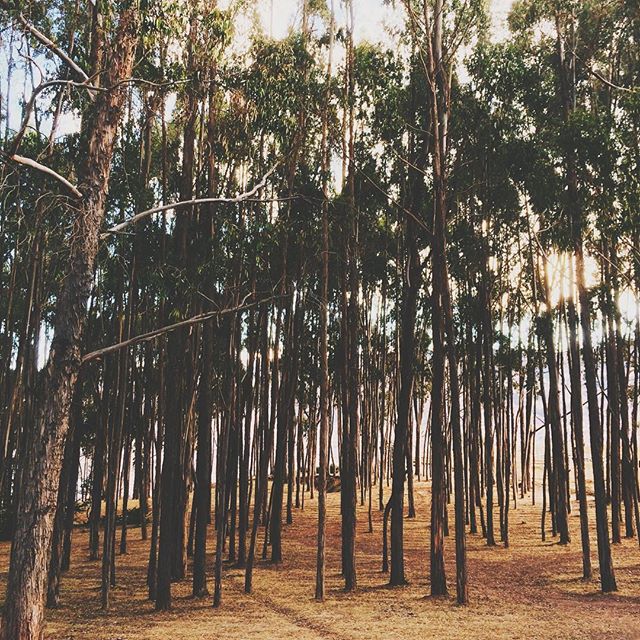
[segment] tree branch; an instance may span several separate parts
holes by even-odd
[[[574,54],[577,59],[581,61],[588,73],[589,73],[610,88],[616,90],[625,92],[634,93],[638,91],[638,87],[627,87],[616,84],[610,81],[606,78],[600,73],[592,67],[584,60],[576,54]]]
[[[202,313],[182,321],[168,325],[115,344],[93,351],[82,356],[82,364],[104,356],[119,350],[141,342],[145,342],[178,329],[200,323],[216,317],[244,310],[270,302],[276,299],[286,297],[281,295],[279,296],[272,296],[262,300],[247,304],[243,302],[239,305],[234,307]]]
[[[157,213],[182,207],[208,203],[237,203],[251,199],[260,190],[265,186],[267,181],[281,162],[278,162],[265,174],[258,184],[257,184],[250,190],[232,197],[223,198],[221,197],[192,199],[158,206],[136,214],[130,218],[106,230],[100,237],[100,239],[105,239],[111,235],[117,233],[130,226],[137,223],[141,220]]]
[[[50,168],[43,165],[38,162],[14,153],[7,157],[17,163],[31,168],[50,176],[63,185],[77,198],[82,198],[82,193],[74,185],[65,178]]]
[[[12,142],[8,155],[11,156],[17,152],[23,137],[28,127],[35,104],[36,99],[39,94],[46,89],[58,86],[70,86],[84,88],[92,91],[96,89],[83,83],[79,83],[71,80],[50,80],[40,84],[34,89],[30,99],[25,108],[21,125]]]
[[[23,27],[29,33],[44,46],[52,52],[76,73],[84,81],[88,81],[89,78],[85,71],[67,54],[54,42],[46,36],[27,20],[20,11],[14,17]],[[11,12],[12,8],[8,2],[2,1],[0,4],[5,10]]]

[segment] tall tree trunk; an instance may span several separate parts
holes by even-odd
[[[10,568],[1,635],[2,640],[40,640],[43,635],[43,615],[46,593],[46,583],[57,491],[68,424],[70,403],[80,364],[80,345],[98,246],[99,229],[103,218],[112,156],[118,124],[122,115],[125,96],[124,87],[119,87],[111,91],[98,93],[83,123],[83,161],[80,165],[78,212],[73,226],[68,267],[63,287],[56,305],[55,328],[44,384],[44,401],[35,428],[31,434],[18,504],[18,516],[11,554]],[[109,64],[105,66],[105,86],[116,86],[131,75],[137,36],[137,11],[130,9],[123,12],[111,47]]]
[[[48,578],[47,607],[54,608],[60,606],[60,596],[59,591],[62,568],[62,561],[66,514],[71,482],[73,481],[73,504],[75,508],[75,494],[77,474],[73,469],[74,463],[77,468],[78,460],[75,454],[79,447],[81,430],[80,426],[81,414],[81,400],[78,396],[81,391],[81,384],[77,383],[71,408],[69,432],[65,446],[63,466],[61,471],[56,512],[54,521],[51,556],[49,565]]]
[[[407,260],[407,279],[403,287],[403,298],[401,310],[400,359],[400,387],[397,400],[397,415],[393,453],[393,470],[391,504],[391,562],[390,585],[402,585],[406,583],[404,568],[404,554],[403,549],[404,493],[405,477],[407,469],[407,445],[410,420],[411,397],[413,388],[415,364],[415,324],[418,292],[421,284],[421,271],[416,236],[415,222],[409,218],[406,222],[405,235],[408,255]]]
[[[572,293],[567,302],[567,316],[569,327],[569,366],[570,384],[571,416],[575,439],[577,482],[578,497],[580,508],[580,521],[583,565],[583,576],[585,580],[590,579],[592,574],[588,518],[587,488],[586,484],[583,419],[582,382],[579,345],[578,344],[578,319],[575,300]],[[572,282],[574,270],[572,257],[570,261],[570,272]]]
[[[583,242],[584,213],[581,209],[575,150],[570,141],[565,150],[565,166],[568,191],[568,201],[573,204],[570,210],[576,271],[575,275],[580,307],[579,315],[583,339],[583,356],[588,407],[593,476],[596,507],[596,526],[601,586],[603,592],[617,591],[608,530],[608,517],[604,467],[603,462],[602,423],[599,413],[596,364],[592,342],[589,293],[586,287]],[[556,18],[558,72],[563,110],[564,122],[568,125],[575,106],[575,94],[568,66],[575,64],[575,59],[568,61],[565,52],[563,30],[559,14]]]
[[[213,350],[213,340],[214,324],[203,326],[200,383],[198,400],[197,455],[195,494],[194,504],[196,512],[193,573],[193,596],[202,597],[208,595],[206,576],[206,541],[211,501],[212,406],[211,390],[212,382],[211,377]]]
[[[555,491],[554,498],[556,526],[560,535],[560,544],[567,544],[570,540],[568,518],[567,472],[565,464],[564,446],[562,433],[561,416],[559,400],[559,389],[557,362],[554,339],[553,322],[550,295],[550,288],[548,275],[547,260],[543,257],[543,281],[541,289],[544,294],[545,310],[541,318],[543,325],[543,337],[545,345],[547,369],[549,378],[549,393],[548,406],[553,455],[553,470],[555,478]]]
[[[331,9],[329,31],[329,54],[327,68],[327,87],[322,118],[322,139],[321,143],[322,163],[322,182],[323,194],[321,227],[322,231],[322,249],[320,291],[320,327],[319,331],[320,381],[320,420],[318,480],[318,520],[315,597],[316,601],[323,601],[325,596],[325,578],[326,508],[327,480],[329,461],[329,442],[330,400],[328,354],[329,241],[328,203],[329,199],[328,109],[330,96],[329,87],[332,71],[332,61],[334,41],[334,11],[333,0],[331,0]],[[311,465],[311,486],[313,486],[315,475],[315,467]]]

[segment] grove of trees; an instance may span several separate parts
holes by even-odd
[[[393,7],[400,21],[381,45],[357,37],[360,16],[352,0],[298,0],[295,23],[280,40],[264,32],[256,13],[266,1],[3,0],[0,4],[2,62],[0,84],[0,535],[12,544],[0,639],[41,639],[46,607],[57,607],[70,561],[77,510],[86,511],[90,545],[81,552],[101,566],[101,592],[95,607],[110,608],[110,591],[127,575],[117,567],[131,534],[150,540],[147,579],[150,608],[171,609],[173,582],[192,580],[194,596],[224,607],[224,562],[243,568],[247,593],[260,557],[279,564],[287,553],[287,528],[310,500],[318,503],[316,600],[325,594],[327,491],[340,491],[341,569],[346,591],[358,589],[356,521],[372,523],[374,509],[384,513],[380,541],[381,567],[392,587],[406,584],[403,520],[415,517],[414,486],[430,482],[429,579],[431,596],[454,592],[459,605],[469,601],[466,536],[481,536],[490,546],[510,544],[510,513],[525,499],[540,506],[540,537],[582,547],[578,577],[598,576],[603,593],[617,590],[611,545],[640,534],[638,463],[640,344],[640,11],[637,0],[516,0],[509,12],[506,37],[497,38],[491,8],[482,0],[402,0]],[[579,509],[581,541],[570,540],[569,515]],[[206,563],[208,532],[216,531],[213,574]],[[444,545],[455,546],[455,567],[445,567]],[[595,502],[595,540],[590,538],[590,502]]]

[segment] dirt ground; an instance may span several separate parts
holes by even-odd
[[[452,598],[428,598],[429,534],[428,530],[429,488],[425,483],[417,483],[417,519],[405,521],[405,547],[408,587],[388,588],[387,577],[380,572],[381,513],[374,511],[374,533],[369,533],[365,506],[359,510],[357,548],[358,591],[348,595],[343,592],[339,570],[340,544],[339,493],[329,494],[328,508],[327,600],[322,604],[314,602],[315,568],[316,503],[307,499],[304,512],[294,512],[294,523],[284,529],[284,561],[279,567],[260,561],[254,572],[252,595],[243,593],[243,572],[229,565],[225,570],[222,607],[213,610],[210,598],[196,600],[190,596],[190,578],[173,586],[174,604],[171,613],[156,613],[147,598],[145,582],[149,543],[140,540],[139,528],[129,530],[129,554],[117,557],[118,585],[113,591],[112,608],[107,612],[100,611],[100,562],[87,560],[88,533],[80,527],[75,533],[72,569],[62,580],[62,608],[47,612],[46,638],[58,640],[234,640],[295,638],[301,640],[325,638],[338,640],[399,639],[591,639],[640,639],[640,549],[635,538],[614,546],[614,560],[619,591],[605,596],[598,592],[598,581],[582,582],[579,525],[576,504],[571,517],[572,543],[567,547],[540,540],[540,507],[531,507],[530,498],[510,512],[510,548],[488,548],[480,536],[468,536],[470,606],[460,607],[455,602],[454,535],[446,540],[446,564]],[[6,585],[9,544],[0,545],[0,594]],[[209,553],[210,577],[213,563],[213,531],[210,531]],[[595,534],[592,530],[592,557],[597,574],[597,559]]]

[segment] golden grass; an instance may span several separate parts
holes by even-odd
[[[405,524],[405,551],[409,586],[391,589],[380,570],[381,514],[375,510],[373,534],[368,533],[365,507],[359,510],[357,550],[358,590],[352,594],[343,593],[339,570],[340,548],[339,493],[328,495],[327,600],[322,604],[314,602],[315,566],[316,503],[307,498],[304,512],[294,512],[294,523],[284,529],[284,561],[279,567],[260,561],[254,573],[254,592],[247,596],[243,590],[244,572],[228,565],[225,570],[222,607],[214,611],[210,598],[195,600],[190,595],[190,579],[173,586],[174,608],[170,613],[156,613],[147,598],[145,580],[149,543],[139,540],[139,528],[129,530],[129,554],[117,557],[118,586],[113,590],[113,606],[107,613],[99,610],[100,563],[87,561],[87,533],[83,528],[75,531],[72,570],[62,579],[62,608],[47,612],[46,638],[58,640],[234,640],[295,638],[300,639],[368,640],[373,638],[468,639],[640,639],[640,550],[636,539],[613,546],[619,593],[606,595],[599,593],[597,580],[581,581],[581,555],[576,504],[571,517],[572,543],[567,547],[540,540],[540,507],[532,507],[528,498],[510,513],[510,548],[488,548],[480,536],[468,536],[470,606],[462,607],[455,605],[454,536],[446,541],[446,562],[452,598],[428,598],[429,533],[428,529],[429,487],[418,482],[416,501],[418,517]],[[0,546],[2,591],[6,584],[8,544]],[[214,541],[210,530],[208,562],[212,573]],[[597,574],[596,537],[592,531],[594,569]]]

